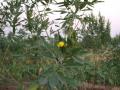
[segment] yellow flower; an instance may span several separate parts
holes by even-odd
[[[62,41],[61,41],[57,43],[57,46],[61,48],[65,46],[65,43]]]

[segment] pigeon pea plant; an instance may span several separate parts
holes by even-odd
[[[2,79],[15,82],[21,85],[23,81],[32,81],[32,82],[29,89],[32,90],[36,90],[40,89],[45,90],[71,90],[76,88],[85,79],[84,72],[85,67],[82,67],[83,64],[88,67],[91,66],[90,63],[85,61],[81,60],[80,55],[84,54],[86,52],[81,49],[79,44],[78,41],[78,36],[77,29],[79,28],[77,23],[76,25],[75,20],[82,23],[82,22],[85,18],[83,13],[89,10],[91,10],[94,5],[95,4],[102,1],[94,0],[65,0],[61,1],[51,0],[2,0],[4,1],[0,3],[1,7],[0,16],[1,14],[1,20],[0,24],[2,24],[2,31],[5,31],[5,27],[7,27],[11,28],[12,32],[12,34],[7,37],[3,38],[7,40],[3,40],[1,37],[1,48],[2,48],[0,59],[1,60],[0,67],[0,73],[1,71],[0,77],[4,77]],[[53,21],[50,21],[50,19],[49,15],[53,14],[57,13],[56,12],[61,14],[63,18],[58,18]],[[49,6],[54,5],[58,9],[53,9]],[[56,36],[55,37],[54,39],[50,39],[52,34]],[[30,35],[31,36],[26,37],[27,31],[28,33],[29,31]],[[44,34],[45,32],[45,36],[41,36],[43,32]],[[21,32],[22,30],[22,36],[19,32]],[[61,33],[65,35],[62,37]],[[59,23],[56,24],[55,21]],[[23,33],[26,33],[24,36]],[[57,30],[53,30],[56,29],[57,27]]]

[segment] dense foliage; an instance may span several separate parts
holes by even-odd
[[[0,8],[0,84],[11,83],[15,83],[19,85],[21,89],[25,82],[30,82],[30,90],[71,90],[75,89],[79,86],[86,82],[97,84],[117,85],[120,86],[120,69],[119,71],[120,65],[120,39],[119,35],[113,38],[110,35],[110,23],[108,20],[107,24],[104,17],[100,15],[96,18],[93,14],[89,15],[84,15],[83,13],[91,10],[94,5],[95,4],[102,1],[94,0],[65,0],[61,1],[51,0],[3,0],[3,2],[0,2],[1,7]],[[50,16],[59,12],[60,17],[51,20]],[[8,34],[5,34],[9,28],[12,31]],[[55,10],[51,7],[55,5]]]

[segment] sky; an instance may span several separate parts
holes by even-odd
[[[102,3],[100,3],[94,6],[96,7],[93,9],[93,11],[96,15],[97,14],[100,12],[101,12],[101,15],[105,16],[106,19],[110,19],[109,20],[111,23],[111,34],[113,37],[118,34],[120,34],[120,0],[104,0],[104,2]]]

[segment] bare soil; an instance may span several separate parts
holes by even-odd
[[[97,85],[85,83],[85,84],[80,87],[78,87],[78,90],[120,90],[120,87],[109,86],[101,85]],[[0,85],[0,90],[17,90],[17,86],[15,85]],[[25,83],[24,88],[24,90],[28,90],[28,83]]]

